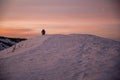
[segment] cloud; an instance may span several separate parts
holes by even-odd
[[[114,2],[113,4],[117,4],[118,0],[111,0],[111,5],[109,0],[9,0],[9,4],[8,2],[4,2],[4,7],[1,9],[4,10],[4,9],[6,10],[1,12],[4,12],[4,15],[0,16],[4,19],[11,20],[35,20],[52,19],[61,19],[61,16],[64,20],[66,18],[70,18],[74,20],[76,18],[81,19],[85,18],[83,19],[101,18],[116,18],[120,17],[116,14],[119,14],[115,11],[120,11],[116,9],[115,10],[114,5],[112,5],[112,2]]]
[[[19,35],[17,34],[21,35],[26,34],[30,34],[31,32],[31,35],[34,31],[31,29],[11,29],[1,28],[0,31],[0,35]]]

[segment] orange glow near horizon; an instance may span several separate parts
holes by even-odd
[[[93,0],[49,0],[43,1],[45,0],[16,0],[2,1],[4,0],[0,1],[0,12],[1,10],[0,17],[0,36],[15,37],[24,37],[28,38],[36,36],[41,34],[40,33],[41,29],[46,29],[48,35],[49,34],[92,34],[104,37],[109,38],[116,40],[120,40],[120,34],[119,36],[120,26],[120,17],[118,13],[119,13],[119,5],[120,1],[118,0]]]

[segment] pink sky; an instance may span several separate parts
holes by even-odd
[[[74,34],[72,33],[78,34],[82,33],[83,34],[93,34],[117,40],[120,40],[120,34],[119,36],[120,26],[120,15],[119,17],[120,12],[119,10],[120,6],[119,5],[120,1],[118,0],[1,0],[0,3],[0,34],[1,36],[18,37],[32,37],[40,34],[40,30],[43,28],[45,28],[46,29],[48,34]]]

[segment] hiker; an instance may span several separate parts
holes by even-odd
[[[45,35],[46,32],[45,29],[42,29],[41,33],[43,34],[41,35]]]

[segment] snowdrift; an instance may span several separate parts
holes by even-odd
[[[75,34],[71,35],[49,35],[38,37],[24,41],[21,42],[12,47],[9,48],[2,51],[0,51],[0,80],[120,80],[120,75],[119,77],[120,71],[120,42],[107,39],[99,37],[92,35],[83,34],[79,34],[73,35]]]

